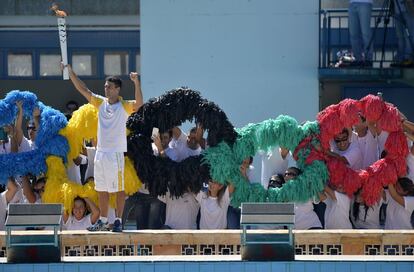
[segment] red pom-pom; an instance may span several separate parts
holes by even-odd
[[[409,152],[408,146],[407,139],[405,135],[402,131],[399,131],[395,132],[391,132],[388,137],[385,143],[385,149],[387,153],[387,157],[390,158],[394,159],[399,158],[406,158]]]
[[[397,108],[390,104],[386,104],[383,112],[379,120],[378,121],[377,125],[383,130],[390,132],[398,131],[402,129],[399,111],[398,110]]]
[[[331,105],[320,112],[317,116],[317,120],[319,124],[320,132],[320,138],[321,144],[323,148],[328,149],[329,147],[329,141],[337,134],[341,132],[344,126],[340,119],[339,109],[339,105]]]
[[[407,174],[407,165],[405,157],[401,157],[393,159],[393,163],[397,173],[398,177],[405,177]]]
[[[383,189],[382,184],[376,181],[375,177],[370,177],[362,188],[361,195],[366,205],[370,206],[374,205],[380,200]]]
[[[367,170],[370,175],[370,177],[375,179],[377,183],[382,185],[381,186],[389,185],[387,184],[392,183],[393,183],[398,179],[398,175],[397,170],[395,167],[394,161],[386,158],[377,161],[369,167],[368,168]]]
[[[373,95],[368,95],[363,98],[359,101],[363,104],[362,105],[363,114],[368,121],[377,121],[381,116],[383,112],[385,105],[385,104],[381,99],[380,97]]]
[[[330,183],[332,183],[334,186],[343,185],[343,181],[344,177],[346,177],[348,173],[348,169],[349,169],[344,162],[336,158],[331,157],[326,162],[329,173],[329,177]]]
[[[360,188],[367,178],[363,175],[360,175],[359,172],[353,170],[349,168],[347,168],[347,173],[343,178],[343,189],[348,196],[352,197],[355,192]]]
[[[351,127],[359,121],[359,116],[358,114],[360,110],[359,101],[358,101],[351,99],[345,99],[341,101],[339,105],[340,119],[344,127]]]

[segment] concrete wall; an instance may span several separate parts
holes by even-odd
[[[318,0],[307,0],[298,5],[296,1],[268,0],[216,0],[204,1],[182,0],[141,0],[141,63],[142,81],[145,99],[162,94],[166,90],[181,86],[186,86],[201,91],[204,97],[219,104],[238,128],[250,122],[257,122],[283,114],[291,115],[300,121],[314,120],[318,109],[318,12],[319,4]]]

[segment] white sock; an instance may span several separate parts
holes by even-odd
[[[120,222],[121,223],[122,223],[122,219],[118,217],[116,217],[115,220],[119,220]]]
[[[108,218],[106,217],[100,216],[100,219],[104,224],[108,223]]]

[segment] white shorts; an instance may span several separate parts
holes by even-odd
[[[121,152],[103,152],[97,151],[95,156],[94,163],[94,170],[95,190],[99,192],[108,192],[110,193],[124,191],[124,154]]]

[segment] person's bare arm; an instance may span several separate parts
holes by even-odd
[[[37,107],[35,107],[33,111],[32,116],[35,127],[35,128],[38,132],[39,128],[40,120],[40,115],[41,113],[39,108]]]
[[[231,196],[235,190],[235,188],[232,182],[229,182],[227,186],[228,186],[229,196]]]
[[[327,195],[332,199],[336,201],[335,191],[328,186],[325,186],[325,190],[324,190]]]
[[[27,199],[29,203],[35,203],[36,201],[36,197],[35,193],[34,193],[28,177],[27,176],[23,176],[23,193]]]
[[[134,72],[131,72],[130,74],[130,78],[133,82],[134,84],[135,94],[135,98],[134,111],[138,111],[138,110],[143,104],[143,99],[142,92],[139,79],[138,77],[138,73]]]
[[[330,156],[334,157],[342,161],[348,165],[349,165],[349,163],[347,159],[345,157],[333,152],[329,150],[325,152],[327,153],[326,154]]]
[[[10,133],[9,131],[10,137],[10,152],[13,153],[17,153],[18,151],[19,143],[18,145],[18,140],[16,134],[16,130],[14,125],[13,125],[11,126],[10,127]]]
[[[178,127],[174,127],[172,128],[173,138],[177,140],[181,135],[182,132],[180,128]]]
[[[92,95],[94,95],[95,94],[91,91],[89,89],[85,83],[81,80],[78,77],[73,70],[70,64],[68,64],[67,67],[69,72],[69,76],[73,84],[79,93],[84,96],[87,100],[89,102],[91,102]],[[62,72],[65,66],[62,64],[61,63],[61,65]]]
[[[289,154],[289,150],[287,149],[288,148],[280,147],[280,154],[283,160],[285,160],[288,154]]]
[[[202,124],[198,124],[197,126],[196,133],[196,137],[198,144],[202,147],[200,148],[205,149],[206,147],[206,142],[204,138],[203,139],[204,130],[201,125]]]
[[[64,211],[63,214],[63,220],[64,224],[66,224],[69,218],[69,213],[68,215],[67,211]]]
[[[18,189],[18,186],[14,180],[15,179],[9,179],[8,183],[7,184],[7,190],[5,194],[6,194],[6,201],[8,204],[12,200],[16,193]]]
[[[89,207],[91,212],[91,223],[94,224],[96,223],[99,218],[100,214],[100,211],[94,203],[88,198],[84,198],[85,201]]]
[[[16,105],[18,109],[18,112],[15,124],[15,137],[17,145],[20,146],[21,143],[23,139],[23,131],[22,127],[23,121],[23,101],[18,101],[17,100]]]
[[[153,141],[158,151],[159,156],[162,157],[166,157],[166,155],[162,146],[161,141],[159,134],[156,135],[156,136],[152,138]]]
[[[388,185],[388,190],[392,198],[399,204],[404,207],[405,207],[405,202],[404,197],[400,195],[396,192],[395,185],[391,184]]]

